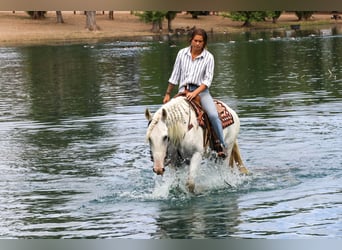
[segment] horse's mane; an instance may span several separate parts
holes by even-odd
[[[163,112],[164,109],[167,113],[167,116],[165,122],[168,129],[168,134],[170,139],[173,144],[178,145],[183,137],[186,131],[186,126],[183,125],[188,123],[189,118],[188,118],[190,110],[191,109],[187,100],[183,97],[172,98],[168,103],[162,105],[156,112],[153,117],[148,128],[147,133],[147,137],[148,139],[153,129],[162,118]]]

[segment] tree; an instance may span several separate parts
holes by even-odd
[[[175,19],[176,16],[179,11],[168,11],[165,16],[168,22],[168,30],[169,32],[173,32],[171,22],[172,24],[172,20]]]
[[[295,15],[298,17],[298,21],[302,21],[304,19],[306,22],[314,13],[314,11],[295,11]]]
[[[270,13],[270,17],[272,18],[272,22],[275,23],[276,23],[280,16],[281,16],[282,12],[283,11],[273,11],[271,12]]]
[[[145,11],[143,12],[138,12],[134,14],[138,16],[139,16],[141,20],[142,20],[147,23],[152,23],[152,27],[151,31],[155,33],[161,32],[159,31],[162,30],[162,22],[165,17],[167,13],[168,12],[162,11]]]
[[[85,11],[86,17],[86,29],[90,30],[91,31],[95,31],[100,29],[100,28],[96,23],[96,11]]]
[[[241,26],[245,27],[249,27],[252,26],[252,21],[258,21],[256,22],[262,21],[266,21],[267,18],[272,18],[272,22],[275,23],[282,13],[282,11],[234,11],[236,12],[224,13],[223,12],[222,16],[230,18],[234,21],[244,21],[243,25]]]
[[[268,16],[266,11],[236,11],[226,14],[221,14],[225,17],[228,17],[232,19],[234,21],[244,21],[243,25],[241,26],[245,27],[249,27],[252,26],[251,22],[254,21],[264,21],[267,16]]]
[[[33,19],[41,19],[45,18],[45,16],[47,12],[48,11],[27,11],[27,12],[31,17]]]

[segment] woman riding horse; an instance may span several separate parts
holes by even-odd
[[[189,171],[187,183],[189,189],[192,193],[195,188],[195,179],[198,170],[201,165],[202,159],[210,155],[210,148],[206,145],[204,136],[204,130],[199,124],[195,111],[184,96],[180,96],[172,99],[161,107],[152,115],[147,108],[145,112],[145,116],[149,122],[146,134],[146,138],[149,143],[151,152],[151,158],[153,162],[153,171],[158,175],[163,175],[166,166],[179,167],[185,164],[189,166]],[[224,128],[223,132],[226,144],[228,145],[227,150],[227,163],[232,167],[236,166],[241,173],[248,173],[247,169],[244,165],[240,153],[237,138],[239,132],[240,124],[239,118],[235,111],[228,107],[226,104],[222,103],[225,107],[227,111],[231,114],[234,121],[230,126]]]
[[[190,101],[199,96],[202,107],[206,113],[215,132],[221,144],[219,145],[218,156],[224,158],[227,156],[227,146],[224,140],[222,125],[218,115],[217,110],[212,97],[209,91],[212,82],[214,71],[214,56],[206,49],[207,41],[207,33],[202,29],[195,29],[192,34],[190,40],[190,46],[182,49],[178,52],[171,76],[170,76],[167,90],[163,100],[164,105],[170,100],[170,95],[175,85],[179,85],[179,92],[183,92],[186,88],[187,92],[185,97]]]

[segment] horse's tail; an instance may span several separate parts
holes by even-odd
[[[247,174],[249,173],[248,169],[244,166],[243,161],[241,156],[239,147],[238,142],[237,138],[234,143],[233,147],[229,161],[229,165],[230,167],[234,167],[234,164],[235,162],[238,168],[241,173]]]

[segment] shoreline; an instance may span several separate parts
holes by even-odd
[[[64,23],[57,23],[55,11],[48,11],[46,17],[42,20],[33,20],[23,11],[0,11],[0,47],[10,46],[46,45],[51,44],[94,43],[107,40],[123,40],[136,39],[146,37],[155,37],[167,35],[167,23],[164,19],[163,26],[163,32],[155,34],[151,32],[151,24],[145,23],[129,11],[114,11],[114,20],[110,20],[107,13],[97,12],[96,18],[96,22],[100,29],[99,31],[88,31],[85,27],[85,23],[86,19],[83,12],[77,11],[75,15],[73,11],[62,11]],[[190,14],[184,12],[178,14],[172,22],[172,28],[186,30],[194,26],[204,28],[206,31],[214,34],[241,33],[248,31],[255,32],[260,31],[288,29],[294,24],[300,24],[302,29],[307,29],[314,26],[331,27],[338,27],[342,30],[342,20],[331,20],[331,14],[314,14],[312,20],[306,21],[297,21],[297,17],[292,13],[283,13],[274,25],[270,20],[261,22],[254,22],[252,27],[248,28],[242,27],[242,22],[238,21],[233,21],[228,18],[216,15],[201,16],[197,19],[192,19]]]

